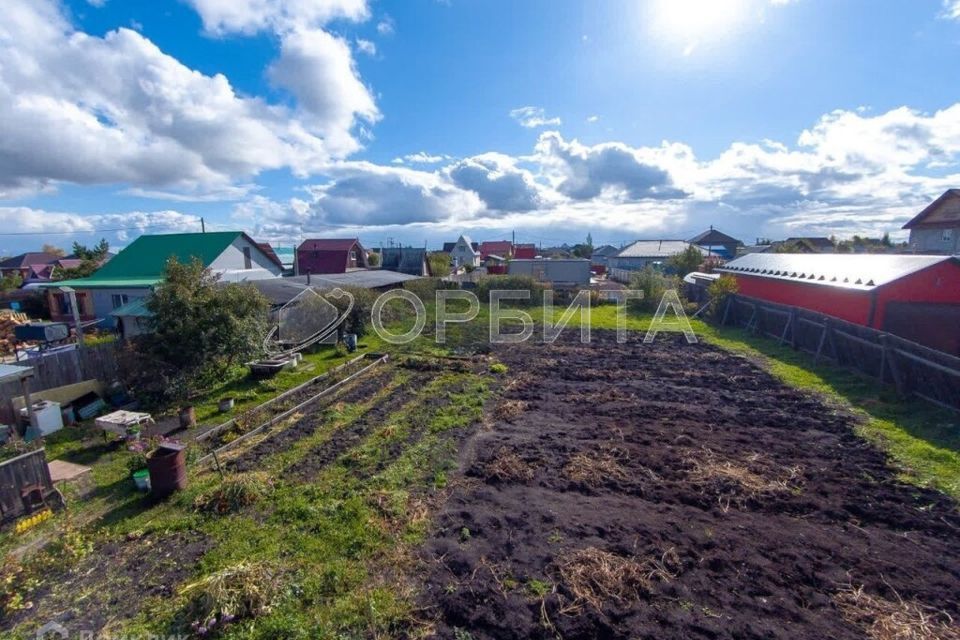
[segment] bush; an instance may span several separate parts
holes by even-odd
[[[526,300],[515,300],[507,301],[507,304],[523,306],[542,305],[544,286],[529,276],[505,275],[482,277],[477,284],[475,292],[481,302],[485,304],[490,302],[490,291],[497,290],[503,290],[530,291],[530,298]]]
[[[710,302],[710,315],[715,318],[721,311],[721,307],[723,302],[729,294],[735,294],[738,290],[738,284],[736,278],[730,275],[724,274],[709,285],[707,290]]]
[[[631,275],[630,282],[630,289],[643,292],[643,299],[631,299],[630,306],[635,309],[642,311],[655,311],[659,304],[665,292],[672,289],[678,289],[680,282],[678,277],[668,276],[656,270],[652,267],[648,266],[642,270]]]

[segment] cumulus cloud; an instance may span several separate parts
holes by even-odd
[[[200,217],[169,210],[150,212],[135,211],[116,214],[80,214],[50,211],[28,207],[0,207],[0,228],[9,229],[16,229],[18,233],[55,234],[99,234],[107,237],[126,238],[129,234],[135,235],[146,232],[155,233],[169,233],[200,229]]]
[[[358,50],[363,53],[370,56],[375,56],[377,52],[376,44],[372,41],[360,38],[356,38],[356,45]]]
[[[366,162],[344,163],[330,172],[332,180],[313,189],[314,201],[311,207],[318,221],[336,225],[378,225],[434,222],[454,218],[468,218],[482,211],[483,207],[479,197],[472,192],[457,188],[438,174],[399,167],[385,167]]]
[[[660,199],[672,199],[686,197],[685,193],[674,186],[670,173],[664,168],[643,158],[643,154],[621,143],[607,143],[594,146],[585,146],[575,140],[567,142],[558,132],[548,132],[541,135],[536,147],[540,162],[551,171],[558,191],[575,200],[587,200],[596,198],[605,193],[629,200]]]
[[[450,159],[450,156],[446,155],[435,155],[423,151],[415,153],[397,157],[391,161],[395,164],[402,164],[406,163],[419,164],[436,164]]]
[[[376,29],[379,34],[384,36],[391,35],[395,32],[395,24],[393,19],[389,16],[385,16],[376,24]]]
[[[135,31],[122,28],[99,37],[76,31],[53,0],[7,0],[0,33],[0,194],[17,195],[61,181],[83,184],[123,183],[143,188],[172,187],[190,192],[224,187],[268,169],[290,168],[297,175],[306,175],[359,147],[351,132],[357,117],[373,122],[379,115],[372,99],[354,71],[349,47],[339,38],[318,30],[298,30],[285,36],[283,53],[271,70],[276,82],[291,90],[301,104],[295,109],[239,95],[223,75],[208,76],[190,69]],[[282,5],[290,16],[296,3],[232,3],[204,3],[206,9]],[[227,12],[209,23],[214,26],[254,24],[258,21]],[[306,3],[304,11],[326,16],[319,3]]]
[[[948,18],[946,19],[960,20],[960,0],[943,0],[943,17]]]
[[[205,30],[209,33],[219,35],[234,33],[251,35],[261,31],[283,32],[297,28],[318,27],[338,18],[357,21],[366,19],[369,15],[366,0],[186,0],[200,14]]]
[[[490,153],[464,159],[446,168],[445,173],[457,187],[471,191],[477,194],[490,212],[526,212],[535,210],[545,205],[547,199],[542,195],[543,187],[537,184],[529,171],[517,167],[514,159],[503,154]]]
[[[559,117],[546,117],[545,110],[541,107],[529,106],[525,106],[514,109],[509,112],[510,117],[517,121],[522,126],[528,128],[535,128],[547,126],[558,126],[563,123]]]

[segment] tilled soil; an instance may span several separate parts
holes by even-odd
[[[306,411],[307,415],[289,427],[278,433],[270,435],[227,464],[228,468],[233,471],[241,472],[259,469],[261,461],[269,456],[286,449],[296,441],[309,436],[322,426],[324,413],[319,407],[336,403],[351,404],[364,401],[375,395],[388,381],[393,373],[393,368],[382,365],[380,369],[375,369],[323,401],[309,407]]]
[[[295,481],[310,481],[324,468],[365,439],[395,412],[413,399],[417,393],[432,377],[431,373],[418,372],[391,391],[379,402],[344,428],[339,430],[330,438],[309,452],[299,461],[286,470],[285,477]]]
[[[661,334],[652,346],[634,340],[619,346],[611,333],[594,332],[592,345],[582,345],[566,336],[554,345],[530,343],[498,351],[512,378],[492,413],[493,425],[470,439],[463,449],[462,470],[422,552],[425,578],[421,603],[438,638],[727,638],[838,639],[871,637],[870,626],[889,622],[872,603],[928,614],[933,630],[956,632],[960,611],[960,521],[956,504],[941,494],[899,483],[882,453],[853,434],[856,419],[811,396],[786,387],[746,359]]]

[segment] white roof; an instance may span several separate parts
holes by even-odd
[[[619,251],[614,257],[633,258],[668,258],[674,255],[684,252],[689,246],[693,246],[704,255],[708,255],[708,251],[695,245],[690,245],[688,242],[680,240],[638,240]]]
[[[885,285],[909,275],[948,260],[957,260],[956,257],[944,256],[889,254],[810,254],[756,253],[743,256],[728,263],[718,270],[729,273],[793,281],[804,281],[815,284],[863,290],[868,290]]]
[[[0,382],[15,381],[34,375],[34,371],[32,366],[20,366],[16,365],[0,364]]]

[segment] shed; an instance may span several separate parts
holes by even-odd
[[[425,248],[402,247],[382,248],[381,257],[381,268],[387,270],[415,276],[431,276],[427,257],[427,252]]]
[[[718,269],[737,278],[740,293],[747,296],[808,309],[899,335],[910,340],[960,356],[960,261],[959,257],[879,254],[772,254],[762,253],[743,256]]]
[[[586,259],[560,259],[537,258],[512,260],[508,263],[508,275],[532,276],[536,281],[549,282],[558,287],[588,285],[590,281],[590,261]]]
[[[299,275],[312,274],[330,274],[345,273],[348,269],[369,267],[365,250],[356,238],[348,239],[307,239],[297,248],[295,273]]]

